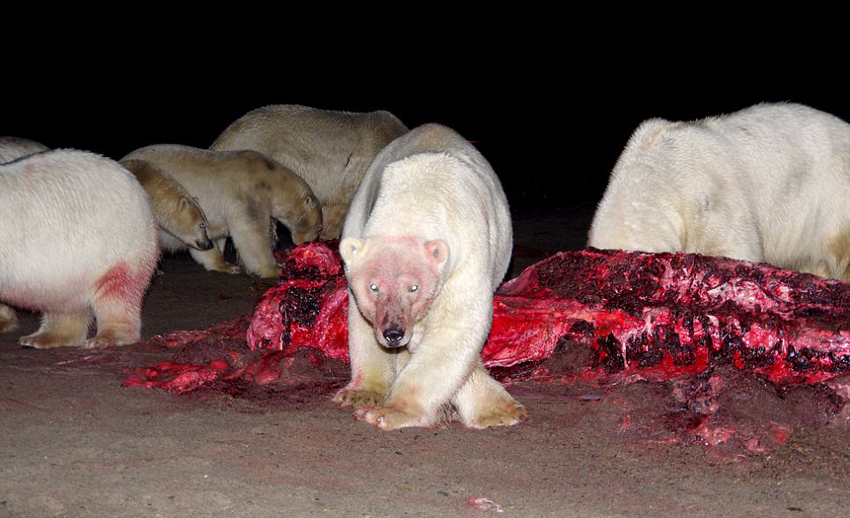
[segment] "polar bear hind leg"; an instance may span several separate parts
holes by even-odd
[[[833,238],[829,241],[827,255],[831,260],[831,271],[824,275],[844,281],[850,281],[850,224],[846,224],[842,230]]]
[[[17,317],[15,311],[10,307],[0,303],[0,334],[10,332],[18,328],[18,324]]]
[[[69,346],[78,346],[83,344],[88,332],[91,315],[89,309],[77,312],[46,312],[42,314],[40,327],[37,332],[20,338],[19,343],[24,346],[40,349],[45,349]]]
[[[802,272],[844,281],[850,281],[850,225],[845,225],[844,229],[831,237],[821,241],[819,245],[814,246],[801,257],[790,257],[782,261],[774,259],[773,263],[779,266],[798,270]]]
[[[92,303],[97,323],[97,335],[83,343],[85,348],[96,348],[134,343],[140,339],[141,323],[141,307],[150,276],[147,271],[136,271],[123,264],[118,264],[109,270],[96,284]]]

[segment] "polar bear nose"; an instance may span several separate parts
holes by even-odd
[[[404,336],[404,330],[398,327],[390,327],[392,328],[384,329],[383,336],[387,343],[387,347],[399,347]]]
[[[206,239],[204,240],[197,240],[195,244],[198,250],[204,251],[212,249],[213,245],[213,244],[210,239]]]

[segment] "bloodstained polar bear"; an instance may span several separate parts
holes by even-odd
[[[393,141],[375,158],[356,194],[344,226],[340,248],[349,285],[349,343],[353,380],[333,398],[338,404],[354,406],[357,418],[385,429],[434,425],[444,418],[451,404],[464,424],[474,428],[517,424],[527,413],[483,367],[480,354],[492,324],[493,294],[506,272],[512,249],[511,222],[505,195],[495,173],[481,154],[452,129],[428,123]]]
[[[694,122],[671,122],[657,118],[646,121],[637,129],[616,164],[590,230],[589,245],[593,247],[661,252],[683,251],[772,264],[844,280],[850,277],[850,125],[834,116],[799,104],[761,104],[727,116],[709,118]]]
[[[37,154],[0,166],[0,301],[14,306],[43,312],[39,331],[20,339],[21,344],[37,348],[68,346],[98,347],[131,343],[140,338],[142,300],[158,258],[157,227],[147,194],[131,174],[114,161],[91,153],[69,150],[54,150]],[[8,306],[0,305],[0,332],[13,330],[17,325],[15,313]],[[97,335],[86,340],[92,314],[97,320]]]

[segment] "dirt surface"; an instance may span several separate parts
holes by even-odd
[[[846,516],[850,511],[850,433],[845,423],[796,427],[786,440],[766,453],[729,458],[694,442],[656,440],[658,434],[634,432],[641,419],[656,420],[656,413],[624,409],[660,389],[642,383],[612,390],[544,390],[531,384],[515,384],[509,390],[529,408],[530,422],[515,427],[480,431],[467,430],[455,423],[446,428],[386,432],[352,420],[351,411],[335,407],[325,395],[269,393],[239,398],[205,390],[178,397],[163,391],[121,387],[126,369],[149,365],[172,354],[147,344],[93,351],[70,349],[43,351],[22,348],[15,343],[18,332],[0,338],[0,516],[582,516],[790,516]],[[175,330],[202,328],[249,312],[269,281],[206,272],[186,256],[166,257],[147,297],[144,314],[144,337]],[[593,208],[584,206],[557,212],[515,215],[516,252],[511,275],[552,252],[582,247]],[[21,314],[21,333],[31,333],[38,324],[34,315]],[[805,393],[790,401],[811,399]]]

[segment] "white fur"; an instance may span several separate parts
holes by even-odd
[[[0,137],[0,163],[5,163],[26,156],[48,150],[47,146],[35,141],[16,137]]]
[[[234,245],[248,272],[265,277],[277,277],[281,271],[272,254],[274,239],[272,219],[278,220],[289,228],[296,244],[315,239],[321,229],[321,208],[309,186],[299,177],[275,161],[255,151],[220,152],[177,145],[155,145],[139,149],[124,157],[123,161],[136,159],[151,163],[165,171],[197,199],[207,219],[209,236],[218,246],[206,251],[189,249],[191,256],[208,270],[237,273],[238,267],[226,263],[221,255],[227,236],[232,237]],[[185,243],[165,233],[161,236],[164,249],[173,251],[186,249]]]
[[[345,261],[350,294],[349,329],[352,382],[334,398],[338,403],[360,407],[358,417],[385,429],[434,425],[440,418],[440,410],[451,402],[466,425],[473,427],[516,424],[526,412],[485,370],[479,357],[492,323],[493,294],[507,270],[512,248],[512,233],[507,201],[497,177],[483,156],[457,133],[442,126],[428,123],[395,140],[377,155],[358,190],[345,223],[340,249]],[[431,249],[439,266],[436,288],[426,313],[415,323],[405,351],[386,350],[379,344],[371,324],[359,309],[355,286],[368,280],[360,275],[368,265],[391,261],[413,264],[389,265],[396,269],[411,266],[413,272],[433,271],[417,247],[424,242],[447,244]],[[382,248],[385,243],[411,247],[408,253],[398,253]]]
[[[295,105],[271,105],[251,111],[230,125],[210,147],[215,150],[255,150],[273,158],[306,180],[322,204],[325,224],[321,239],[330,239],[339,237],[343,220],[349,204],[369,165],[377,153],[390,142],[407,131],[401,121],[389,112],[355,113],[323,110]]]
[[[142,160],[122,160],[121,165],[131,172],[148,193],[160,230],[160,239],[171,244],[176,238],[187,247],[202,251],[210,250],[213,246],[207,231],[209,224],[198,202],[170,175],[155,165]]]
[[[778,265],[837,278],[846,278],[850,257],[850,203],[850,125],[829,114],[798,104],[761,104],[730,115],[686,123],[654,119],[644,122],[635,132],[614,168],[606,191],[594,217],[589,238],[590,247],[653,251],[684,251]]]
[[[0,166],[0,267],[0,300],[14,306],[44,312],[39,332],[21,339],[21,343],[35,347],[53,347],[65,345],[100,346],[132,342],[139,339],[141,302],[158,257],[155,222],[147,195],[132,175],[115,162],[95,154],[70,150],[58,150],[40,153]],[[98,335],[84,343],[92,311],[97,319]],[[14,327],[14,314],[6,307],[0,314],[6,317],[6,331]],[[108,275],[123,272],[115,278]]]

